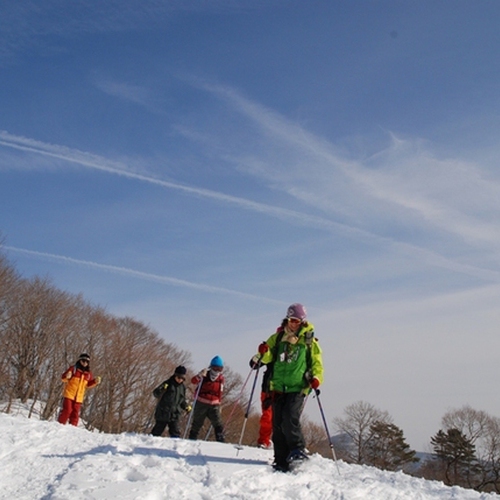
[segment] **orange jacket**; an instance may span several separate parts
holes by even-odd
[[[63,383],[65,383],[63,397],[76,401],[78,403],[82,403],[83,401],[86,389],[94,387],[98,385],[98,381],[95,379],[90,371],[83,371],[75,366],[70,367],[63,373],[61,378]]]

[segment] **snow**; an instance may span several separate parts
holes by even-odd
[[[83,499],[140,499],[148,500],[171,499],[206,500],[241,499],[275,500],[284,499],[387,500],[406,499],[444,499],[463,500],[500,498],[497,494],[484,494],[457,487],[447,487],[442,483],[415,478],[405,474],[385,472],[372,467],[351,465],[314,455],[296,471],[286,474],[271,471],[272,451],[247,446],[238,451],[233,444],[165,438],[133,433],[121,434],[107,434],[87,431],[83,428],[43,421],[20,414],[15,415],[0,413],[0,499],[74,500]]]

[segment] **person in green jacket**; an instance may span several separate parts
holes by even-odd
[[[174,374],[153,390],[153,394],[155,398],[159,399],[155,412],[155,424],[151,432],[152,436],[161,436],[168,424],[168,429],[170,437],[176,438],[180,437],[179,419],[182,411],[188,412],[191,411],[191,406],[186,402],[184,381],[185,381],[187,369],[183,366],[178,366],[175,370]]]
[[[305,442],[302,431],[300,421],[305,395],[309,393],[312,389],[316,390],[323,381],[323,371],[322,352],[317,340],[314,336],[314,326],[307,321],[307,313],[303,304],[295,303],[288,308],[286,316],[277,331],[257,347],[261,364],[266,364],[272,371],[270,382],[270,388],[272,392],[274,461],[273,468],[278,471],[287,472],[293,462],[300,461],[308,458],[305,449]]]

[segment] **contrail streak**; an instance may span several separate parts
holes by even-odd
[[[1,247],[7,250],[32,256],[44,258],[106,271],[118,274],[125,275],[144,280],[181,287],[188,288],[210,293],[227,294],[249,299],[273,303],[285,304],[280,301],[225,288],[191,282],[184,280],[171,277],[147,273],[127,268],[78,259],[60,255],[42,252],[5,245]]]
[[[294,222],[303,225],[311,226],[325,230],[345,230],[362,234],[363,232],[348,226],[320,217],[301,213],[296,211],[285,209],[206,189],[187,186],[150,177],[127,170],[126,165],[94,155],[62,146],[47,144],[31,139],[12,135],[4,131],[0,131],[0,145],[11,148],[64,160],[87,167],[133,179],[180,191],[205,198],[209,198],[239,206],[248,210],[270,215],[280,219]]]

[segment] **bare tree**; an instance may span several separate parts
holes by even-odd
[[[473,443],[474,443],[484,435],[491,417],[486,412],[475,410],[468,405],[466,405],[461,408],[448,411],[442,418],[442,425],[444,429],[457,429],[462,433]]]
[[[307,449],[312,453],[318,453],[326,458],[332,458],[332,453],[330,445],[324,426],[311,421],[307,415],[303,414],[301,420],[302,429]]]
[[[10,371],[11,366],[8,355],[8,350],[10,346],[10,323],[14,306],[16,302],[14,298],[17,295],[15,291],[22,281],[13,268],[8,263],[5,257],[0,254],[0,400],[8,399],[10,393],[11,381],[12,375]]]
[[[339,431],[348,437],[348,440],[344,440],[345,446],[346,447],[343,451],[348,460],[358,464],[362,464],[367,463],[367,446],[373,438],[375,434],[372,425],[376,422],[380,422],[388,424],[392,423],[392,418],[388,412],[380,410],[368,403],[363,401],[359,401],[346,407],[344,410],[345,418],[334,418],[334,424]]]
[[[8,361],[11,381],[10,400],[18,399],[24,403],[31,399],[34,404],[37,400],[46,398],[47,379],[53,371],[54,360],[57,356],[58,341],[70,326],[73,319],[69,305],[74,301],[72,296],[53,287],[48,280],[35,277],[30,280],[23,280],[15,290],[13,298],[15,302],[11,309],[6,336],[8,340],[8,346],[5,354]]]
[[[121,433],[125,431],[146,432],[151,420],[153,402],[151,394],[155,386],[165,378],[165,374],[171,375],[178,364],[187,364],[191,358],[188,353],[179,349],[175,345],[164,342],[158,335],[147,326],[131,318],[116,319],[110,317],[103,325],[105,333],[93,347],[94,372],[102,376],[102,384],[90,396],[90,402],[82,416],[88,423],[88,427],[96,427],[105,432]]]

